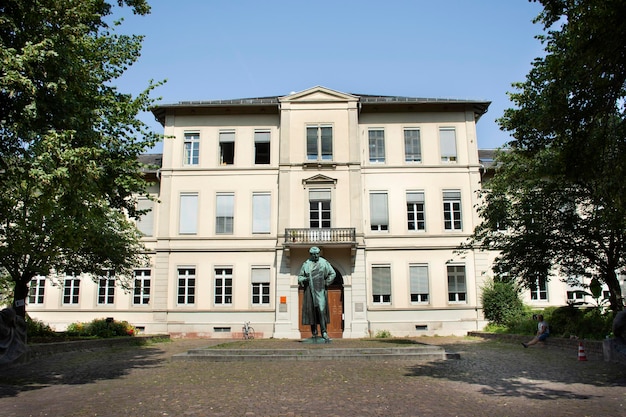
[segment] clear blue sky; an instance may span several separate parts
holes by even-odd
[[[485,100],[493,103],[477,125],[479,148],[497,148],[509,140],[508,133],[500,131],[496,121],[511,104],[506,93],[512,90],[511,84],[525,79],[534,58],[543,55],[543,47],[534,36],[541,33],[541,26],[531,22],[541,10],[541,4],[524,0],[324,0],[151,0],[152,13],[147,16],[135,16],[117,8],[114,17],[126,16],[120,32],[145,35],[141,58],[116,83],[121,91],[136,94],[147,86],[150,79],[168,81],[154,93],[162,99],[161,104],[192,100],[211,100],[284,95],[319,85],[346,93]],[[141,118],[162,134],[162,127],[146,114]]]

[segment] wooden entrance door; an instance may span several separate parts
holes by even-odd
[[[330,316],[330,321],[327,325],[327,331],[330,338],[342,338],[343,330],[343,288],[332,286],[328,288],[328,300]],[[302,306],[304,294],[304,289],[300,288],[299,291],[299,313],[298,320],[300,333],[302,338],[308,338],[312,337],[310,325],[302,325]]]

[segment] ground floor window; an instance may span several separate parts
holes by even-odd
[[[45,282],[46,281],[45,277],[36,277],[31,280],[29,290],[29,304],[44,304]]]
[[[378,304],[387,304],[391,302],[391,269],[389,265],[374,265],[372,268],[372,285],[373,303]]]
[[[412,303],[428,303],[429,299],[429,290],[428,269],[428,265],[409,265],[410,279],[410,295]]]
[[[530,289],[531,300],[537,301],[542,300],[548,300],[547,287],[547,280],[542,277],[538,277],[535,282]]]
[[[270,268],[258,267],[260,268],[252,268],[251,276],[252,294],[252,305],[270,305]]]
[[[189,305],[195,303],[196,272],[195,268],[178,268],[178,278],[177,301],[178,305]]]
[[[150,303],[151,277],[151,270],[135,270],[135,275],[133,293],[133,304],[138,305],[147,305]]]
[[[448,285],[448,299],[450,303],[464,303],[467,301],[466,294],[466,287],[465,266],[459,265],[447,265]]]
[[[68,305],[74,305],[79,303],[80,283],[80,278],[73,274],[67,274],[64,280],[63,291],[63,304]]]
[[[114,300],[116,281],[114,276],[110,271],[106,271],[103,276],[98,279],[98,304],[114,304]]]
[[[233,281],[232,272],[233,272],[232,268],[215,268],[215,296],[214,300],[216,305],[228,305],[232,304],[233,298],[233,287],[232,285]]]

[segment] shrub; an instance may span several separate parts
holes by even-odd
[[[39,320],[31,318],[30,316],[26,315],[26,320],[25,320],[27,327],[27,333],[28,337],[48,337],[55,336],[56,334],[49,325]]]
[[[523,303],[520,297],[518,288],[514,282],[510,281],[493,280],[486,283],[482,290],[482,297],[483,313],[485,317],[490,323],[498,325],[508,325],[517,321],[524,316],[525,308]]]
[[[591,339],[603,339],[607,335],[611,333],[613,319],[613,315],[610,311],[605,313],[597,307],[579,308],[569,305],[554,309],[551,313],[548,322],[550,325],[551,334],[560,337],[569,337],[573,335],[580,338]]]
[[[391,338],[391,334],[390,331],[386,330],[380,330],[376,332],[375,337],[376,338]]]
[[[83,336],[102,338],[108,338],[122,336],[135,336],[136,330],[131,324],[126,321],[119,321],[103,319],[95,319],[88,323],[73,323],[69,325],[66,331],[68,335]]]

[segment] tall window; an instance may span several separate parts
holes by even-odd
[[[252,295],[252,305],[270,305],[270,269],[266,267],[253,267],[251,273]]]
[[[425,200],[423,192],[412,191],[406,193],[407,207],[407,212],[408,230],[411,231],[425,230],[425,211],[424,204]]]
[[[462,230],[461,196],[460,191],[443,191],[443,203],[444,225],[444,230]]]
[[[198,212],[198,193],[181,193],[180,198],[179,228],[179,234],[197,234]]]
[[[100,276],[98,280],[98,304],[114,304],[114,300],[116,280],[112,271],[104,271],[103,276]]]
[[[530,290],[531,300],[539,301],[542,300],[548,300],[547,284],[547,280],[543,277],[537,277],[534,284],[531,286]]]
[[[153,236],[154,224],[154,201],[150,200],[146,198],[139,198],[137,201],[137,210],[149,210],[137,220],[137,227],[140,232],[145,236],[149,237]]]
[[[64,279],[63,294],[63,304],[70,305],[75,305],[79,303],[80,282],[80,278],[76,274],[72,273],[68,273]]]
[[[233,292],[233,286],[232,288],[233,281],[232,272],[232,268],[215,268],[215,296],[214,300],[216,305],[228,305],[232,304]]]
[[[439,131],[440,142],[441,162],[456,162],[457,160],[456,139],[455,128],[440,128]]]
[[[259,165],[262,164],[270,164],[270,131],[255,131],[254,135],[255,149],[255,164]]]
[[[220,162],[221,165],[230,165],[234,164],[235,144],[235,131],[220,131],[219,134],[219,140]]]
[[[45,282],[46,281],[45,277],[37,276],[31,280],[29,290],[29,304],[44,304]]]
[[[388,230],[389,224],[388,211],[387,192],[372,192],[370,195],[370,205],[371,227],[371,231],[384,231]]]
[[[234,194],[230,193],[225,193],[223,194],[217,194],[216,199],[216,234],[233,234],[234,216]]]
[[[386,265],[376,265],[372,267],[372,285],[373,303],[378,304],[387,304],[391,302],[391,279],[390,266]]]
[[[196,268],[178,268],[177,304],[182,305],[190,305],[195,303],[196,272]]]
[[[332,145],[333,137],[332,126],[326,125],[310,125],[306,127],[307,153],[307,160],[312,161],[326,161],[332,160]]]
[[[183,165],[198,165],[199,161],[199,153],[200,137],[198,132],[184,132],[184,152]]]
[[[412,303],[428,303],[429,299],[429,290],[428,267],[427,265],[409,265],[410,279],[410,297]]]
[[[371,129],[368,131],[369,153],[369,161],[372,163],[385,163],[385,151],[384,130],[380,129]]]
[[[405,129],[404,132],[405,154],[405,162],[421,162],[421,152],[420,129]]]
[[[330,189],[313,189],[309,191],[310,216],[310,228],[331,228],[331,193]]]
[[[459,265],[447,265],[448,291],[448,296],[449,302],[454,303],[466,303],[466,289],[465,266]]]
[[[135,270],[134,273],[133,304],[138,305],[147,305],[150,303],[151,283],[151,270],[147,269],[140,270]]]
[[[252,233],[269,233],[271,225],[271,193],[258,192],[260,193],[253,193],[252,199],[253,205],[253,216]]]

